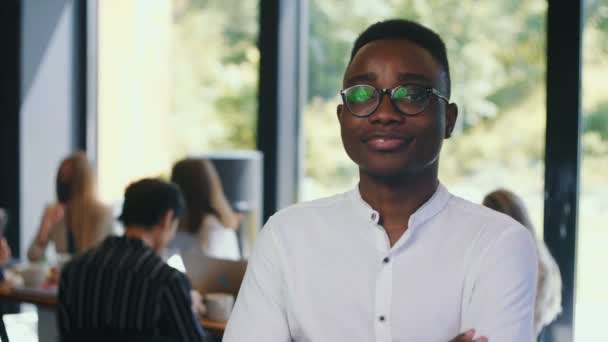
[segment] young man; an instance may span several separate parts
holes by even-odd
[[[277,213],[269,220],[260,235],[224,337],[227,342],[256,341],[276,342],[299,341],[429,341],[487,341],[498,342],[531,341],[534,336],[532,324],[536,281],[537,260],[533,238],[520,224],[507,217],[452,195],[438,180],[438,163],[443,140],[450,137],[457,117],[457,106],[450,102],[450,76],[445,47],[440,37],[427,28],[409,21],[393,20],[371,25],[355,42],[343,82],[342,102],[337,109],[343,144],[348,155],[359,166],[360,180],[355,190],[328,198],[293,206]]]
[[[82,341],[97,337],[108,339],[113,337],[152,338],[161,337],[176,341],[203,341],[204,333],[193,309],[190,283],[183,274],[167,265],[158,254],[174,236],[177,228],[178,218],[184,207],[184,201],[178,188],[173,184],[153,179],[145,179],[130,185],[126,190],[121,220],[125,228],[124,237],[108,237],[102,244],[67,264],[62,272],[59,291],[58,323],[62,341]]]

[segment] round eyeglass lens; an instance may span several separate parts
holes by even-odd
[[[393,99],[398,100],[403,100],[408,98],[410,94],[410,92],[408,88],[403,86],[399,86],[401,87],[396,88],[393,93],[392,96]]]
[[[420,113],[425,109],[428,102],[428,94],[425,88],[414,85],[410,85],[406,86],[400,86],[395,89],[392,94],[392,100],[396,107],[403,113],[412,115]]]
[[[364,85],[350,87],[345,93],[346,103],[353,114],[358,115],[366,115],[375,109],[377,101],[377,96],[376,91],[373,87]]]

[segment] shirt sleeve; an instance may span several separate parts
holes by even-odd
[[[533,326],[538,264],[538,258],[534,239],[528,231],[522,228],[511,229],[506,230],[496,239],[480,251],[480,263],[467,310],[463,310],[462,331],[474,328],[479,336],[485,336],[493,342],[532,341],[536,339]]]
[[[248,267],[233,310],[224,335],[223,342],[241,342],[254,341],[277,342],[289,342],[291,338],[286,316],[285,289],[284,272],[279,248],[272,225],[272,218],[262,230],[256,241],[256,245],[248,263]]]
[[[192,311],[190,292],[191,287],[189,281],[181,273],[172,279],[167,287],[165,287],[161,296],[161,312],[162,316],[161,323],[161,330],[163,335],[173,338],[177,341],[187,342],[194,341],[204,341],[204,332],[199,321]]]

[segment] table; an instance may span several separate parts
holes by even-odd
[[[0,289],[0,300],[29,303],[46,308],[53,309],[57,306],[57,294],[56,290],[50,289],[38,289],[22,287],[11,287],[7,286]]]
[[[57,293],[56,289],[38,289],[22,287],[13,287],[4,285],[0,285],[0,300],[30,303],[45,309],[54,311],[57,305]],[[226,326],[226,322],[213,321],[205,318],[201,318],[201,323],[205,330],[216,335],[222,336]]]
[[[212,334],[220,336],[223,336],[226,326],[227,322],[224,322],[212,321],[202,317],[201,322],[202,326],[204,327],[206,331]]]

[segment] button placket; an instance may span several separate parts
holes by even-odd
[[[393,274],[392,269],[392,263],[390,263],[390,250],[385,250],[384,256],[380,261],[381,263],[376,284],[375,311],[375,323],[376,341],[391,341],[392,339],[390,320],[392,297],[393,294],[392,289]]]

